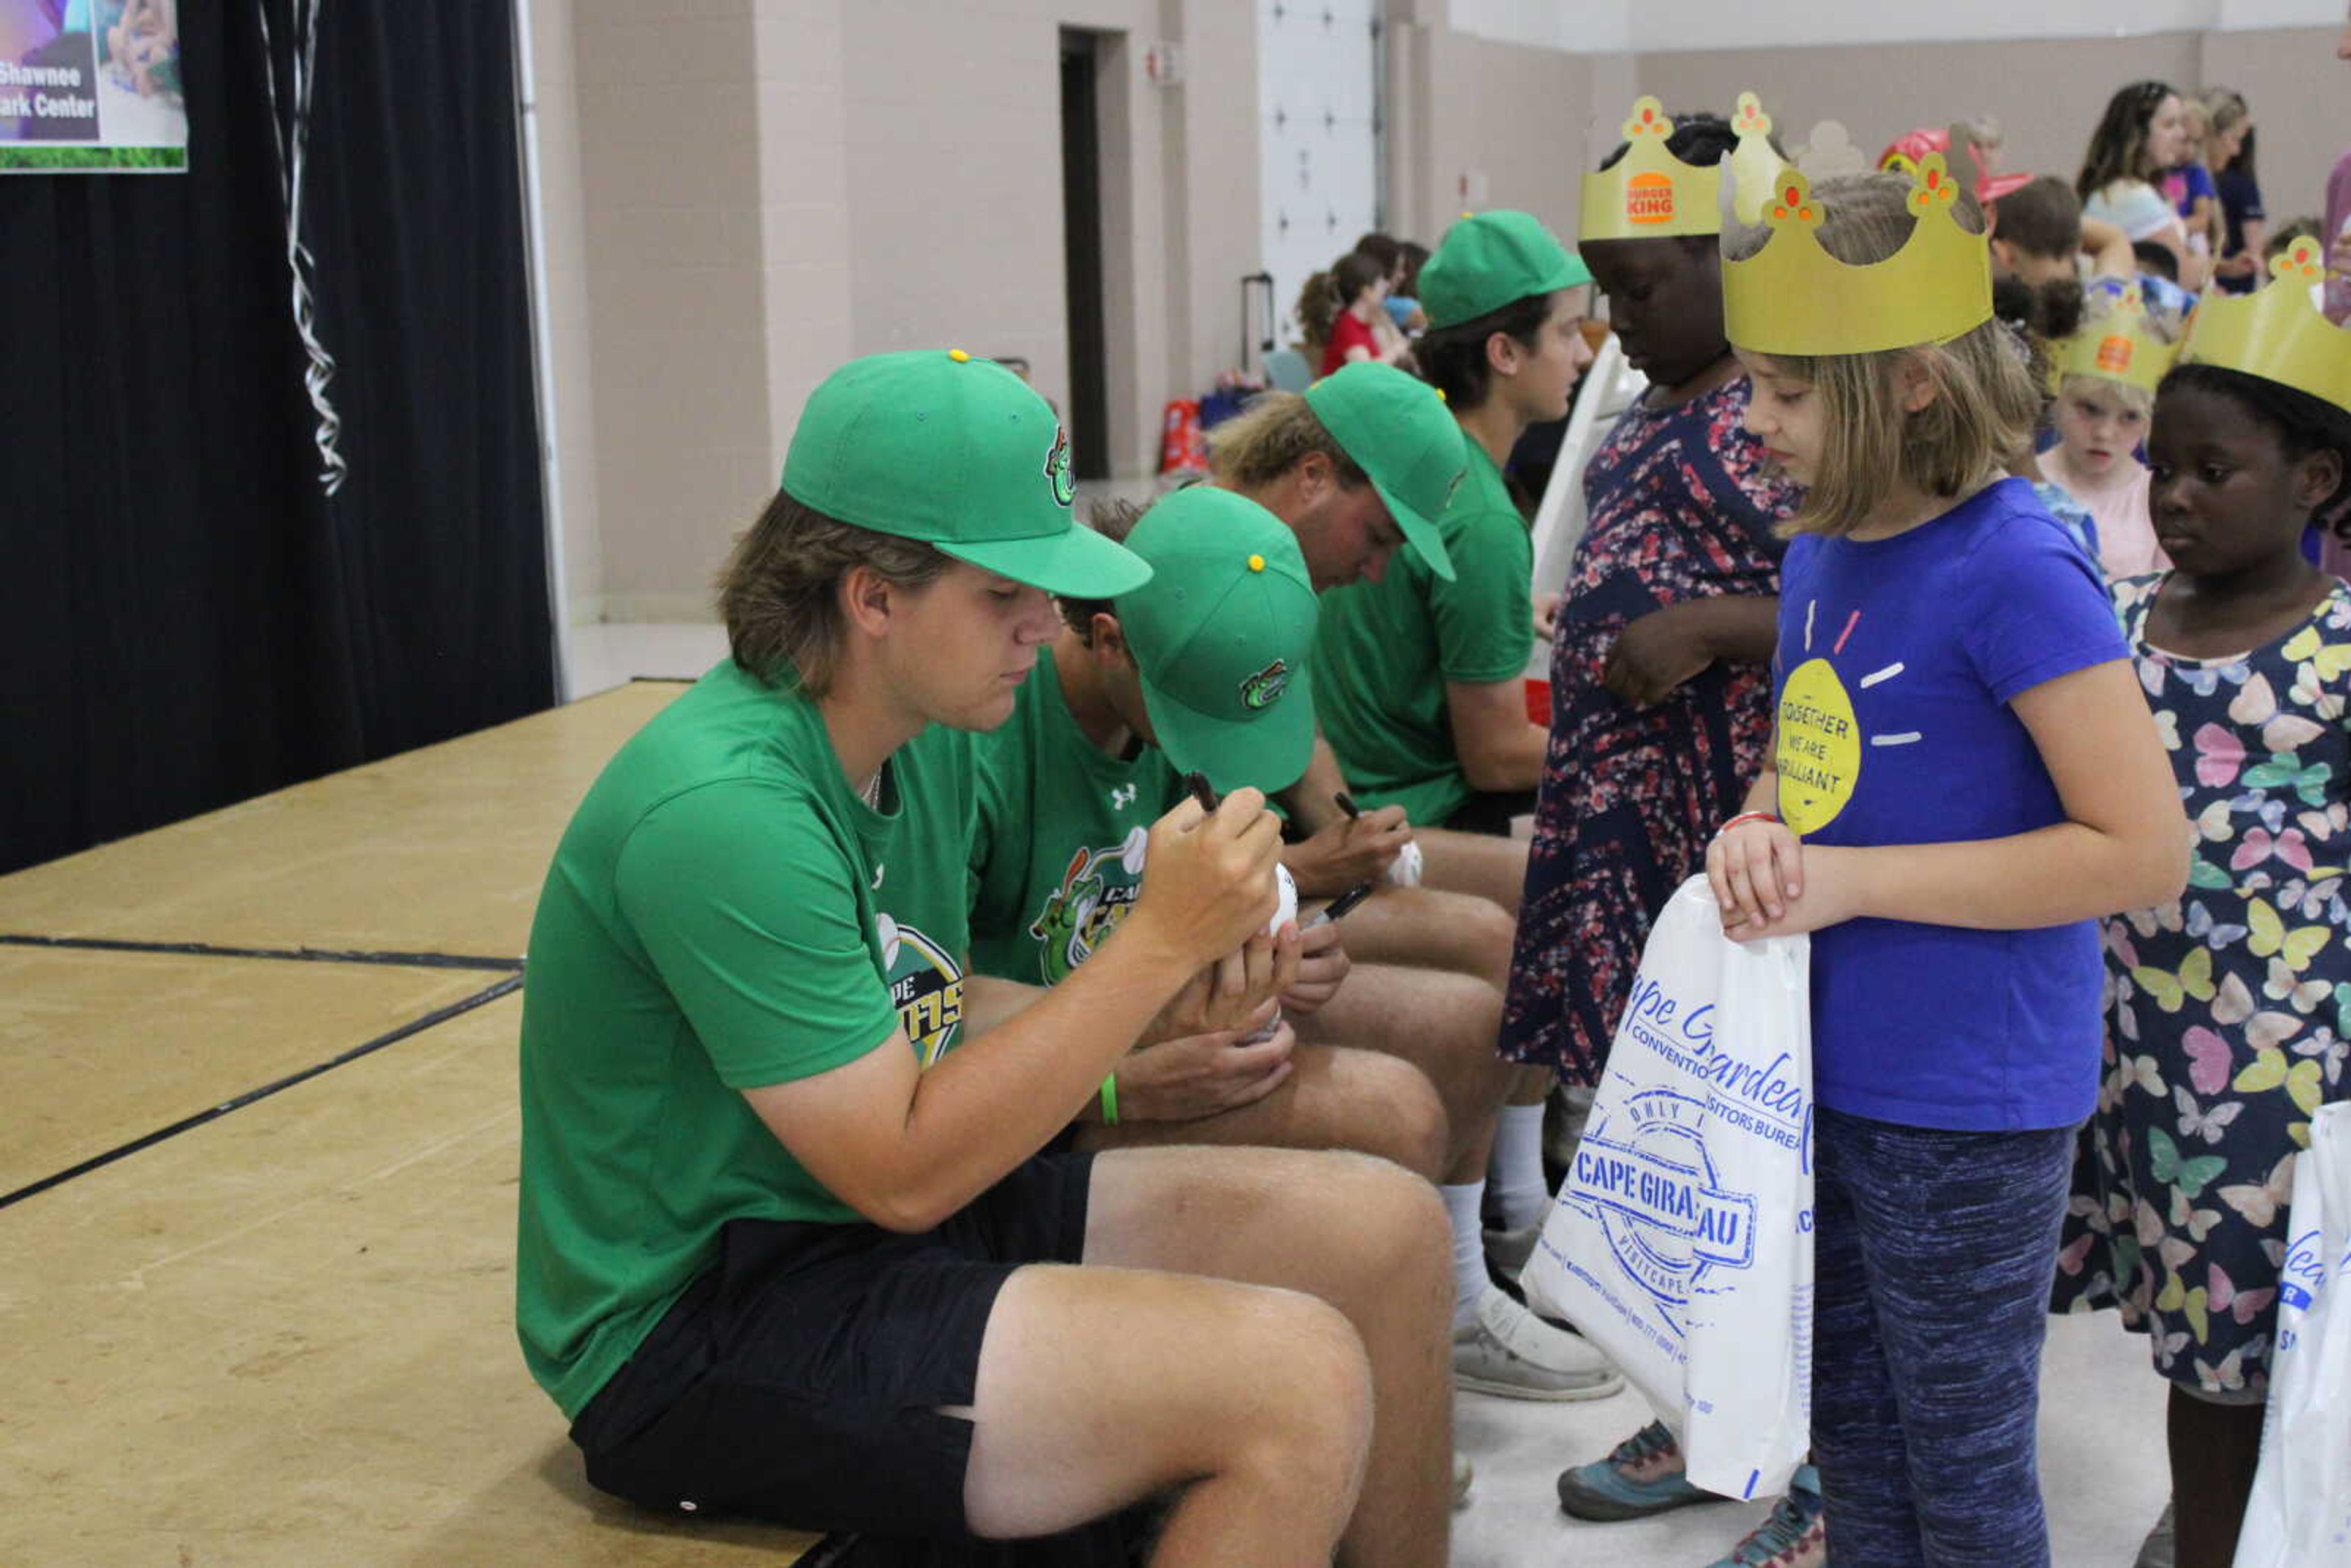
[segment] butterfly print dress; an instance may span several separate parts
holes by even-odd
[[[2265,1390],[2294,1152],[2307,1145],[2312,1111],[2346,1094],[2346,1056],[2351,1036],[2351,591],[2340,582],[2305,622],[2280,639],[2236,659],[2195,661],[2148,645],[2144,628],[2164,575],[2128,579],[2114,586],[2124,627],[2189,816],[2195,852],[2180,901],[2106,922],[2106,1071],[2080,1163],[2056,1280],[2058,1310],[2118,1305],[2127,1327],[2151,1334],[2157,1369],[2168,1379],[2220,1395]]]

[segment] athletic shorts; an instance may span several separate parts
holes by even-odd
[[[1535,811],[1535,791],[1531,789],[1474,793],[1445,821],[1443,826],[1453,831],[1508,838],[1512,835],[1512,821],[1515,817],[1528,815]]]
[[[932,1232],[908,1236],[871,1226],[736,1219],[721,1228],[718,1263],[696,1278],[638,1349],[579,1414],[570,1434],[586,1456],[588,1479],[600,1489],[671,1515],[735,1513],[814,1531],[850,1531],[948,1542],[971,1541],[963,1503],[972,1425],[939,1408],[971,1405],[987,1316],[1006,1279],[1023,1263],[1080,1261],[1084,1238],[1092,1155],[1037,1155]]]

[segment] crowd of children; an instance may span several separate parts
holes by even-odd
[[[1993,125],[1906,133],[1866,174],[1789,164],[1760,103],[1677,118],[1644,99],[1584,188],[1573,249],[1523,212],[1466,216],[1426,256],[1372,235],[1301,297],[1323,376],[1218,428],[1208,482],[1078,525],[1066,437],[1033,392],[960,350],[854,361],[810,400],[771,503],[721,579],[733,655],[626,746],[581,806],[548,878],[526,977],[518,1325],[532,1370],[569,1417],[595,1484],[659,1509],[742,1512],[1010,1562],[1322,1563],[1437,1564],[1471,1477],[1452,1449],[1449,1391],[1588,1400],[1623,1386],[1605,1356],[1508,1291],[1546,1213],[1544,1100],[1599,1082],[1653,915],[1685,877],[1708,875],[1732,939],[1810,934],[1816,1101],[1813,1463],[1719,1568],[2049,1563],[2033,1432],[2048,1312],[2113,1305],[2170,1383],[2171,1511],[2141,1562],[2226,1565],[2252,1481],[2293,1160],[2319,1103],[2351,1096],[2351,591],[2313,561],[2351,497],[2351,338],[2319,314],[2324,247],[2306,236],[2270,259],[2244,100],[2145,82],[2115,95],[2074,183],[2000,172]],[[1520,436],[1568,412],[1602,315],[1646,386],[1583,469],[1588,520],[1552,614],[1546,722],[1529,718],[1521,678],[1538,631],[1529,529],[1506,473]],[[1609,1521],[1702,1502],[1662,1421],[1558,1479],[1568,1513]]]

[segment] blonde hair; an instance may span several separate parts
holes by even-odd
[[[1821,356],[1771,356],[1773,365],[1791,379],[1807,382],[1820,398],[1825,439],[1803,508],[1780,532],[1842,536],[1863,525],[1901,482],[1936,497],[1955,497],[1991,471],[2005,468],[2029,444],[2042,407],[2022,340],[1997,320],[1989,320],[1949,341],[1869,353]],[[1823,249],[1848,265],[1869,265],[1894,256],[1912,233],[1907,177],[1875,173],[1822,180],[1813,189],[1824,214],[1817,236]],[[1906,365],[1917,368],[1934,395],[1915,413],[1900,409],[1896,376]],[[1726,258],[1741,260],[1761,249],[1769,231],[1730,225],[1722,237]],[[1960,194],[1962,225],[1980,233],[1983,218],[1972,197]]]
[[[2149,389],[2096,375],[2067,373],[2062,379],[2058,392],[2061,397],[2074,392],[2078,386],[2099,392],[2126,411],[2147,415],[2153,408],[2156,394]],[[2095,334],[2116,312],[2116,298],[2104,289],[2094,291],[2079,333]],[[2145,307],[2146,335],[2167,345],[2176,340],[2179,325],[2171,314],[2149,300]]]
[[[2062,377],[2059,388],[2059,398],[2080,392],[2092,392],[2111,402],[2127,412],[2145,415],[2151,412],[2154,402],[2154,393],[2145,388],[2097,375],[2069,373]]]
[[[1283,477],[1311,453],[1321,453],[1332,461],[1341,486],[1352,491],[1368,483],[1368,477],[1323,425],[1301,394],[1270,391],[1251,401],[1242,413],[1214,426],[1207,434],[1212,470],[1220,486],[1241,491],[1255,490]]]

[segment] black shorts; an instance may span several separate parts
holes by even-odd
[[[734,1512],[819,1532],[842,1531],[946,1542],[971,1542],[963,1503],[972,1426],[939,1408],[971,1405],[987,1316],[1007,1277],[1025,1262],[1078,1262],[1083,1248],[1092,1155],[1038,1155],[931,1233],[904,1236],[871,1225],[734,1220],[721,1229],[719,1262],[698,1277],[580,1414],[570,1429],[595,1487],[671,1515]]]
[[[1493,792],[1476,792],[1441,824],[1450,830],[1507,838],[1512,835],[1512,818],[1532,813],[1536,807],[1536,791],[1531,789]]]

